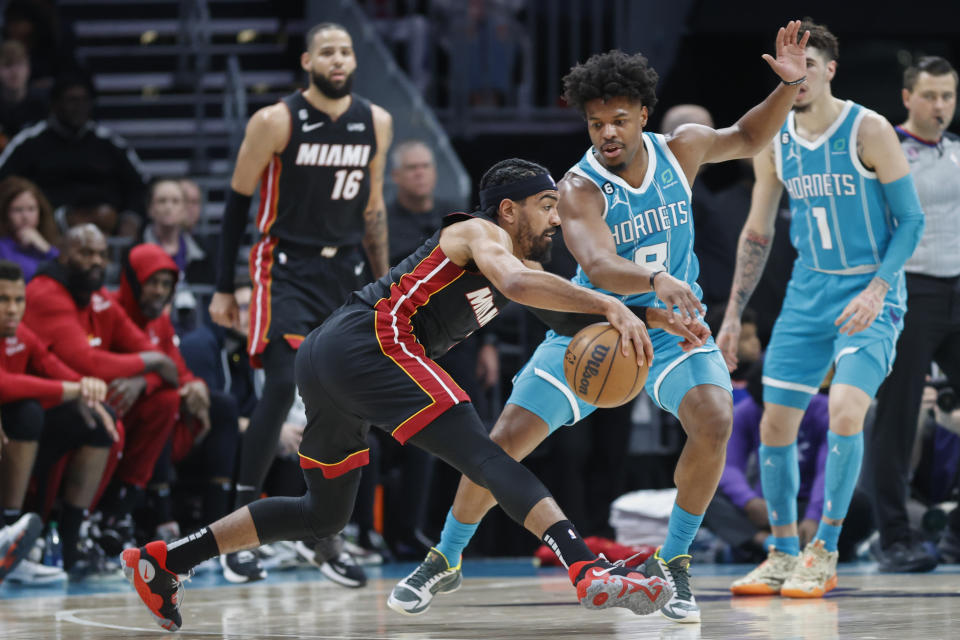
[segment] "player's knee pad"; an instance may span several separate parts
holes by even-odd
[[[323,478],[321,470],[307,470],[304,474],[308,487],[307,492],[301,499],[303,519],[313,536],[322,538],[339,533],[348,523],[353,510],[361,475],[361,469],[354,469],[334,478]]]
[[[6,404],[0,410],[3,429],[8,438],[15,441],[34,442],[38,441],[42,433],[45,419],[44,411],[41,405],[36,400],[23,400],[17,402]]]
[[[521,526],[532,508],[544,498],[550,496],[549,491],[528,469],[501,450],[479,464],[478,469],[485,486],[494,496],[505,512]]]

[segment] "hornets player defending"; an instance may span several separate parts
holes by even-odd
[[[655,354],[645,390],[657,405],[679,417],[688,437],[674,475],[678,491],[665,542],[642,569],[646,575],[665,577],[676,593],[660,612],[676,622],[699,622],[701,613],[689,585],[690,546],[721,476],[732,422],[731,382],[720,353],[697,314],[703,312],[697,280],[699,266],[694,253],[689,189],[701,164],[754,156],[772,138],[790,110],[804,76],[806,36],[798,38],[801,23],[796,20],[778,31],[775,54],[763,56],[781,80],[776,89],[732,126],[718,131],[701,125],[684,125],[669,137],[643,132],[656,101],[657,75],[643,56],[616,51],[596,56],[573,68],[564,80],[566,102],[585,116],[592,145],[560,183],[559,211],[567,244],[580,265],[574,283],[614,295],[628,304],[654,308],[646,313]],[[577,399],[565,382],[561,360],[570,339],[551,332],[516,378],[512,394],[491,435],[512,457],[523,458],[560,425],[575,423],[595,409]],[[463,477],[439,543],[415,572],[396,585],[387,604],[400,613],[415,614],[425,611],[434,595],[460,586],[460,555],[484,514],[495,503],[489,492]],[[688,326],[698,326],[699,345],[679,341],[654,323],[655,310],[679,310]]]
[[[821,597],[836,585],[837,542],[859,473],[863,451],[863,423],[869,404],[892,365],[905,310],[904,265],[920,239],[924,225],[923,214],[908,166],[893,127],[881,116],[857,104],[832,97],[831,83],[837,68],[838,41],[823,25],[804,24],[811,35],[807,49],[806,75],[792,112],[768,147],[753,160],[756,178],[748,219],[740,237],[736,268],[726,316],[717,340],[732,370],[735,365],[741,314],[762,273],[771,244],[776,213],[784,185],[788,191],[792,216],[791,239],[798,253],[790,283],[766,355],[763,374],[765,408],[761,424],[760,470],[763,493],[774,538],[767,561],[730,586],[734,594],[779,594],[789,597]],[[797,433],[805,408],[831,366],[835,367],[829,394],[829,452],[825,467],[824,508],[817,530],[803,533],[811,539],[800,555],[796,506],[798,486]]]

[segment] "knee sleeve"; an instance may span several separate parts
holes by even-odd
[[[0,415],[4,431],[10,440],[23,441],[39,441],[43,431],[44,419],[44,411],[39,402],[32,400],[23,400],[17,402],[6,404],[0,407]]]
[[[356,469],[336,478],[324,479],[320,470],[304,470],[307,483],[307,494],[298,498],[270,498],[253,502],[249,507],[261,544],[267,544],[281,540],[297,540],[313,538],[323,538],[337,533],[345,527],[351,514],[360,478],[360,470]]]
[[[530,510],[542,499],[550,496],[549,491],[525,466],[514,460],[490,439],[472,405],[464,402],[447,411],[407,441],[442,459],[479,485],[489,490],[507,514],[522,526]]]

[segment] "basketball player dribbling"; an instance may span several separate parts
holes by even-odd
[[[622,335],[624,355],[634,352],[639,365],[652,358],[652,347],[643,322],[618,300],[543,271],[536,264],[547,255],[558,223],[556,186],[545,167],[514,158],[494,165],[481,180],[481,199],[492,216],[447,215],[443,228],[381,279],[356,292],[321,327],[311,332],[297,352],[295,374],[308,419],[299,451],[308,492],[302,497],[260,499],[170,545],[159,540],[123,552],[124,572],[158,623],[168,631],[180,628],[183,580],[193,567],[211,557],[277,541],[329,536],[342,528],[352,513],[362,469],[370,460],[366,438],[371,424],[385,430],[400,442],[417,446],[440,458],[492,491],[510,517],[553,547],[585,608],[627,607],[638,614],[649,613],[666,604],[673,592],[667,581],[594,557],[543,485],[527,469],[492,442],[469,398],[434,359],[493,319],[509,300],[549,310],[603,315]]]
[[[592,145],[561,182],[559,207],[566,241],[579,266],[574,283],[614,295],[631,305],[678,309],[689,325],[698,324],[701,344],[693,348],[651,325],[650,336],[656,352],[645,387],[656,405],[678,417],[688,437],[675,472],[678,493],[665,542],[640,570],[646,575],[662,576],[674,589],[674,597],[659,611],[675,622],[699,622],[700,612],[689,583],[689,548],[719,481],[732,422],[731,382],[723,360],[701,319],[700,289],[696,282],[699,269],[693,246],[690,187],[701,164],[751,157],[770,140],[788,113],[804,76],[806,35],[800,37],[800,21],[792,21],[777,33],[775,56],[763,56],[782,82],[767,98],[730,127],[718,130],[693,124],[678,128],[670,138],[642,131],[656,102],[657,75],[643,56],[615,51],[594,57],[572,69],[564,79],[566,102],[585,116]],[[490,436],[511,455],[520,460],[561,425],[575,423],[595,409],[575,397],[563,376],[563,353],[571,338],[551,332],[516,378],[512,394]],[[461,579],[461,553],[494,500],[490,493],[464,476],[438,543],[419,567],[395,587],[387,603],[399,613],[416,614],[426,610],[435,594],[451,590]]]
[[[384,167],[392,136],[392,118],[385,110],[350,91],[357,64],[350,35],[340,24],[320,23],[309,30],[300,65],[310,78],[308,87],[256,112],[250,119],[237,159],[224,213],[216,291],[210,303],[210,319],[226,327],[233,327],[239,310],[233,293],[235,260],[247,222],[252,193],[260,184],[260,204],[255,221],[260,237],[251,250],[249,264],[253,292],[251,297],[248,350],[253,365],[264,369],[264,387],[243,438],[237,477],[235,509],[257,498],[275,453],[282,425],[294,399],[293,362],[302,339],[344,302],[349,294],[371,281],[364,257],[376,279],[388,272],[386,212],[382,191]],[[357,587],[366,583],[363,571],[331,541],[307,541],[315,551],[314,560],[325,576],[344,586]],[[254,553],[245,552],[221,556],[225,577],[234,583],[258,580],[267,576]]]
[[[791,239],[798,253],[785,298],[764,359],[763,382],[764,411],[760,427],[760,470],[762,489],[773,534],[768,560],[730,586],[735,595],[770,594],[804,598],[821,597],[836,585],[837,543],[859,474],[863,453],[863,423],[871,401],[892,366],[906,308],[904,265],[921,238],[925,220],[910,170],[894,129],[885,118],[857,104],[833,97],[830,86],[837,69],[838,41],[824,25],[804,23],[810,35],[806,56],[807,76],[790,115],[767,147],[754,158],[755,182],[749,214],[741,234],[730,299],[718,339],[731,371],[735,366],[741,314],[761,276],[771,246],[776,212],[785,185],[792,213]],[[829,452],[825,465],[824,510],[816,532],[800,554],[797,521],[798,463],[797,434],[805,409],[831,366],[836,367],[829,390]]]

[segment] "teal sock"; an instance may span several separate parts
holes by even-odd
[[[665,541],[660,550],[659,557],[667,562],[680,555],[688,555],[689,547],[695,537],[703,519],[703,515],[694,515],[684,510],[675,503],[669,520],[667,536]]]
[[[782,526],[797,522],[797,496],[799,489],[799,469],[796,442],[785,446],[769,446],[761,444],[759,448],[759,461],[762,490],[767,504],[768,516],[771,525]]]
[[[827,524],[821,520],[819,524],[815,538],[824,541],[824,548],[828,551],[833,552],[837,551],[838,541],[842,527]]]
[[[471,524],[465,524],[458,521],[454,516],[451,509],[448,513],[441,535],[441,540],[435,547],[447,560],[449,566],[454,567],[459,564],[461,555],[478,528],[479,523]]]
[[[843,520],[846,516],[860,472],[864,448],[862,432],[848,436],[840,435],[828,430],[827,439],[828,452],[824,473],[824,502],[823,517],[833,520]],[[815,538],[823,540],[828,551],[836,551],[839,534],[841,527],[829,525],[821,521]]]
[[[774,536],[770,536],[766,539],[768,545],[772,544],[776,550],[790,555],[797,556],[799,555],[799,540],[798,536],[778,537]]]

